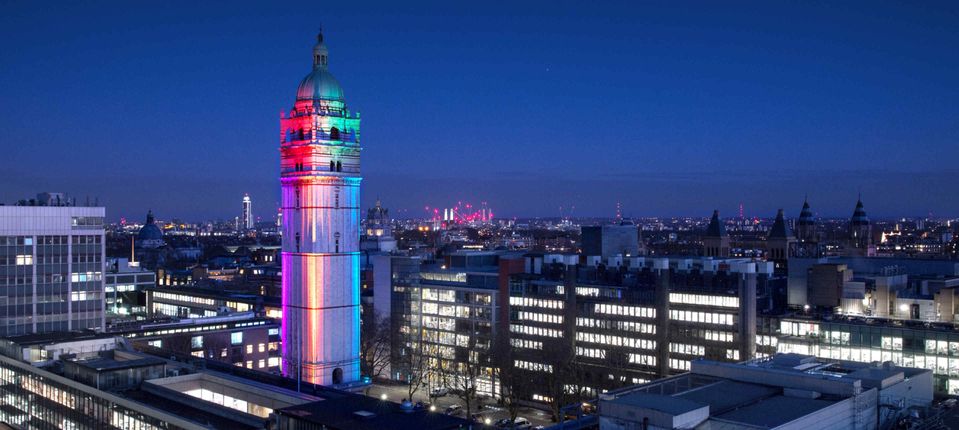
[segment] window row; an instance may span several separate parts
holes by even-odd
[[[674,293],[669,293],[669,299],[670,303],[686,304],[735,308],[739,308],[739,301],[738,297],[708,295],[700,294]]]
[[[530,321],[547,323],[554,324],[563,324],[563,316],[550,314],[532,312],[518,311],[518,320],[523,321]]]
[[[521,297],[511,296],[509,301],[511,306],[520,306],[535,307],[551,309],[563,309],[563,302],[558,300],[539,299],[527,297]]]
[[[610,335],[599,333],[591,333],[577,332],[575,338],[577,341],[593,343],[605,345],[618,346],[640,349],[656,350],[656,340],[642,339]]]
[[[629,306],[609,304],[602,303],[594,304],[594,312],[600,314],[606,314],[638,317],[647,318],[655,318],[657,309],[649,307]]]
[[[510,324],[510,332],[535,336],[541,336],[557,338],[562,337],[562,331],[555,329],[538,327],[534,327],[517,324]]]
[[[690,311],[678,310],[670,310],[670,318],[673,320],[722,325],[734,325],[734,315],[730,314],[726,314],[709,312]]]

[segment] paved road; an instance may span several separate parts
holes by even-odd
[[[369,397],[381,398],[384,394],[387,400],[399,402],[408,397],[408,390],[406,385],[393,385],[373,384],[370,388],[368,393]],[[473,412],[480,412],[492,422],[508,417],[508,412],[503,408],[497,405],[495,400],[486,398],[479,400],[480,405],[472,405]],[[547,426],[552,424],[548,412],[528,407],[520,407],[518,416],[527,418],[534,426],[541,425]],[[431,400],[436,409],[436,413],[442,413],[451,405],[455,404],[465,407],[464,401],[454,395],[449,395]],[[413,395],[413,403],[418,401],[429,402],[428,393],[425,389],[421,389]],[[455,415],[462,417],[466,416],[465,411]],[[497,408],[493,409],[485,406]]]

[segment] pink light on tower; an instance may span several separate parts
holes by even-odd
[[[282,285],[282,324],[283,372],[287,376],[322,385],[348,383],[360,379],[359,348],[359,210],[360,162],[359,115],[347,110],[342,89],[327,68],[328,53],[321,34],[313,50],[313,71],[301,81],[293,109],[281,115],[280,146],[281,153]]]

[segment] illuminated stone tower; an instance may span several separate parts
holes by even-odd
[[[293,110],[281,115],[282,257],[283,317],[282,324],[284,375],[318,384],[326,385],[357,381],[360,377],[359,352],[360,333],[359,260],[359,204],[360,178],[359,113],[351,114],[346,107],[342,89],[328,69],[328,52],[321,32],[313,49],[313,70],[300,82]]]

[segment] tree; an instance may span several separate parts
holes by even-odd
[[[405,339],[396,356],[393,363],[397,369],[406,373],[408,396],[409,401],[413,401],[413,396],[419,391],[423,384],[431,378],[435,369],[430,362],[430,351],[424,350],[429,348],[417,337],[406,335],[402,337]]]
[[[514,424],[518,414],[519,404],[522,388],[530,383],[521,370],[516,367],[513,355],[513,351],[505,336],[500,336],[497,340],[491,355],[491,361],[498,370],[498,377],[500,385],[500,399],[507,411],[509,416],[510,422]]]
[[[389,365],[391,351],[390,346],[391,340],[390,319],[381,315],[380,312],[374,310],[368,318],[364,318],[361,334],[361,370],[363,374],[368,376],[373,380],[378,379]]]
[[[488,371],[480,362],[479,357],[479,352],[475,348],[475,342],[471,342],[473,347],[466,349],[466,356],[459,360],[439,360],[440,376],[442,383],[464,402],[467,418],[470,418],[473,408],[477,403],[477,382],[479,377],[485,370]]]
[[[544,364],[546,368],[541,372],[537,372],[541,375],[541,384],[545,390],[547,395],[550,399],[548,403],[554,421],[560,421],[563,417],[563,410],[565,406],[575,403],[581,403],[586,396],[585,372],[582,365],[575,358],[572,346],[560,339],[552,342],[544,342],[544,348],[543,355],[546,359]]]

